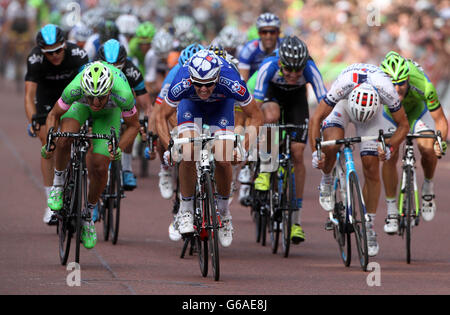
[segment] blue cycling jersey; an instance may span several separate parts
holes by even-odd
[[[163,82],[161,90],[156,100],[156,104],[161,104],[163,100],[164,100],[168,93],[169,88],[177,73],[181,67],[181,65],[177,64],[169,71],[169,72],[166,76]]]
[[[249,78],[253,75],[253,73],[257,71],[263,61],[268,55],[272,54],[272,52],[268,54],[263,50],[262,44],[260,39],[254,39],[256,40],[249,41],[243,48],[240,53],[239,58],[239,69],[250,69]],[[282,40],[279,37],[276,48],[278,48]]]
[[[188,66],[186,64],[180,68],[170,86],[167,94],[165,100],[170,106],[174,107],[178,106],[179,102],[184,99],[187,99],[197,103],[208,103],[221,102],[228,99],[232,99],[242,106],[246,106],[253,100],[248,90],[245,82],[241,79],[240,75],[231,64],[222,58],[219,58],[221,65],[220,73],[218,81],[212,94],[207,100],[202,100],[199,98],[191,81]]]
[[[318,101],[319,102],[325,97],[327,92],[321,74],[313,60],[309,59],[306,64],[303,74],[299,79],[295,85],[288,85],[283,76],[278,63],[279,59],[278,50],[275,56],[272,56],[265,59],[259,69],[254,94],[255,100],[263,101],[270,83],[275,85],[281,89],[288,91],[296,89],[310,83],[312,86]]]

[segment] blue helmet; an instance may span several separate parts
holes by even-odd
[[[195,54],[189,59],[188,66],[191,80],[194,82],[208,82],[215,81],[218,79],[220,71],[220,65],[221,63],[218,57],[211,51],[205,49],[201,50]]]
[[[272,13],[263,13],[257,18],[256,25],[257,29],[259,29],[263,27],[274,27],[279,28],[281,27],[281,23],[279,17]]]
[[[120,42],[115,39],[110,39],[100,46],[98,53],[98,58],[107,62],[111,64],[118,63],[123,63],[125,62],[127,57],[127,53],[125,47],[119,43]]]
[[[204,49],[204,47],[200,44],[192,44],[188,46],[183,50],[182,51],[179,57],[178,62],[180,66],[183,66],[187,60],[189,60],[193,55],[199,51]]]
[[[36,37],[36,41],[37,45],[41,48],[48,46],[53,45],[57,43],[62,42],[65,40],[63,32],[61,28],[56,25],[52,24],[48,24],[41,28]]]

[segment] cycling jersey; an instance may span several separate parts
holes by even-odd
[[[259,101],[264,101],[264,98],[270,85],[274,85],[281,90],[290,91],[299,89],[309,83],[312,85],[316,96],[319,102],[324,98],[327,92],[323,82],[322,77],[317,67],[312,59],[308,60],[302,76],[299,79],[295,85],[288,85],[284,78],[279,66],[279,56],[275,55],[276,56],[269,57],[264,60],[258,71],[258,75],[256,80],[254,94],[255,99]]]
[[[168,92],[169,88],[177,73],[181,67],[181,65],[177,64],[169,71],[163,82],[161,90],[155,102],[160,105],[165,98]]]
[[[380,68],[374,65],[357,63],[350,66],[344,69],[333,84],[324,99],[325,103],[332,107],[336,106],[336,103],[343,99],[346,99],[353,89],[358,85],[362,83],[367,82],[376,88],[381,99],[381,103],[387,105],[390,112],[397,112],[401,107],[399,97],[388,75],[383,72]]]
[[[81,84],[81,78],[84,72],[80,72],[64,90],[57,104],[66,112],[60,119],[71,118],[77,120],[82,125],[91,116],[93,121],[92,129],[92,133],[109,134],[111,125],[115,128],[117,137],[119,137],[120,121],[120,117],[131,117],[137,113],[134,96],[129,84],[125,76],[120,70],[105,62],[102,63],[113,72],[113,84],[109,100],[103,109],[99,111],[92,111],[85,96],[82,91]],[[98,140],[93,140],[93,152],[107,156],[109,155],[107,140]]]
[[[254,72],[258,70],[262,61],[273,52],[267,53],[265,52],[262,46],[262,43],[260,39],[256,39],[247,43],[242,49],[239,56],[239,69],[249,70],[249,79],[253,74]],[[281,42],[280,37],[277,42],[276,50],[278,48]]]
[[[94,59],[97,55],[98,50],[100,47],[102,43],[100,41],[100,36],[98,33],[91,35],[87,40],[84,47],[84,48],[88,54],[89,58],[90,61],[95,60]],[[123,44],[128,54],[129,52],[129,48],[127,40],[125,36],[119,33],[118,40],[122,46]]]
[[[157,73],[159,73],[163,75],[165,75],[169,68],[167,64],[163,62],[160,61],[162,60],[158,57],[153,49],[150,49],[145,56],[144,62],[145,68],[145,81],[148,82],[155,82],[157,78]]]
[[[431,112],[441,107],[436,90],[434,86],[418,64],[408,59],[409,75],[409,87],[406,95],[401,103],[405,110],[412,132],[419,132],[431,130],[434,130],[434,122],[428,112]],[[394,124],[395,124],[390,114],[385,108],[384,110],[389,120]]]
[[[61,65],[55,66],[47,60],[39,47],[33,48],[27,59],[27,72],[25,77],[25,81],[30,81],[38,84],[35,99],[37,114],[47,114],[52,108],[60,96],[64,89],[75,77],[78,73],[81,67],[88,62],[88,58],[86,52],[73,43],[66,42],[65,55]],[[38,123],[45,124],[45,117]]]
[[[143,95],[143,94],[147,93],[143,77],[140,71],[136,66],[131,60],[128,57],[122,70],[122,71],[125,75],[131,88],[132,88],[136,95],[137,96]]]

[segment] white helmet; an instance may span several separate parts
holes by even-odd
[[[361,122],[366,122],[373,118],[377,111],[380,106],[380,98],[376,89],[370,84],[366,82],[356,86],[352,91],[349,96],[348,101],[349,110],[351,115],[356,121]]]
[[[191,81],[196,82],[210,82],[217,81],[219,76],[220,70],[220,62],[218,57],[211,51],[205,49],[199,51],[192,56],[188,62],[188,67],[190,75]]]
[[[135,16],[131,14],[122,14],[117,18],[115,22],[118,28],[120,33],[126,35],[134,35],[136,31],[136,30],[140,24],[139,19]]]
[[[218,40],[223,47],[228,48],[236,48],[243,43],[242,42],[241,38],[242,40],[241,34],[237,28],[233,26],[229,25],[223,28],[220,32],[218,38]]]

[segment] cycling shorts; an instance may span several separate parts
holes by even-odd
[[[435,132],[435,123],[429,111],[426,106],[418,106],[414,111],[407,113],[407,117],[409,122],[410,128],[410,133],[418,133],[428,131]],[[396,130],[397,125],[389,112],[385,106],[383,113],[386,119],[390,122],[392,130]]]
[[[101,110],[97,112],[92,111],[88,105],[83,103],[75,102],[71,106],[67,112],[61,117],[61,120],[68,118],[76,119],[82,126],[86,121],[87,119],[92,118],[92,133],[103,134],[110,135],[110,127],[114,127],[116,131],[116,137],[119,138],[119,132],[121,124],[121,112],[120,108],[116,107]],[[100,139],[92,139],[93,153],[100,154],[109,157],[110,155],[108,148],[108,140]]]
[[[285,90],[271,83],[268,88],[264,99],[264,103],[271,102],[277,103],[280,107],[280,123],[285,124],[290,124],[299,125],[308,124],[309,120],[309,110],[306,92],[306,86],[299,87],[291,90]],[[290,131],[292,141],[306,144],[308,137],[308,129],[298,129]]]

